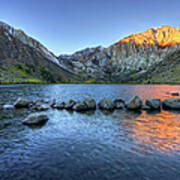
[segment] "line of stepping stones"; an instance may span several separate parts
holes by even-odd
[[[170,98],[163,101],[159,99],[150,98],[146,99],[145,104],[144,106],[143,103],[139,96],[133,96],[126,101],[125,101],[121,99],[117,99],[113,101],[111,98],[103,98],[98,104],[98,108],[104,110],[124,109],[125,108],[128,110],[136,111],[143,110],[159,110],[162,108],[166,110],[170,109],[175,110],[180,110],[180,98]],[[96,101],[92,98],[87,98],[80,102],[80,101],[77,102],[73,100],[69,100],[67,103],[63,102],[56,103],[55,99],[49,102],[46,102],[42,100],[37,100],[39,101],[34,102],[31,100],[23,98],[18,98],[14,104],[15,105],[4,105],[2,109],[22,108],[31,108],[38,111],[44,111],[53,108],[61,110],[63,109],[70,110],[79,111],[79,112],[92,110],[96,110],[97,108]],[[46,114],[38,113],[32,113],[27,117],[23,123],[23,124],[28,125],[40,124],[45,122],[48,120],[48,116]]]

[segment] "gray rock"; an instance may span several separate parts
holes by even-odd
[[[40,100],[36,101],[37,102],[33,105],[33,109],[40,111],[44,111],[49,109],[50,108],[50,104],[49,106],[48,101],[47,103],[42,100]]]
[[[23,124],[28,125],[40,125],[46,122],[46,120],[47,122],[49,118],[48,117],[46,114],[38,113],[32,113],[34,114],[30,114],[24,121]]]
[[[83,102],[78,102],[73,106],[73,110],[78,111],[84,111],[88,110],[88,109],[87,105]]]
[[[85,103],[83,104],[86,104],[88,110],[95,110],[96,108],[96,101],[94,99],[90,98],[86,98],[83,102]]]
[[[59,102],[61,103],[57,103],[52,107],[59,109],[60,110],[64,109],[66,104],[64,103],[66,102]]]
[[[15,107],[18,108],[27,108],[31,106],[33,102],[33,101],[28,99],[22,98],[18,98],[16,102],[14,104]]]
[[[179,96],[179,93],[177,92],[176,92],[169,93],[173,96]]]
[[[130,110],[136,110],[141,109],[142,104],[142,100],[137,96],[132,96],[130,99],[125,102],[126,108]]]
[[[161,101],[162,100],[158,99],[149,98],[148,100],[147,98],[145,104],[151,108],[152,109],[160,109],[161,105]]]
[[[48,103],[52,108],[56,103],[56,100],[54,99],[52,100]]]
[[[142,105],[141,109],[144,110],[151,110],[151,107],[150,107],[146,105]]]
[[[35,110],[42,111],[48,110],[50,107],[50,105],[48,104],[42,104],[40,105],[36,105],[34,108]]]
[[[116,99],[114,102],[116,110],[117,109],[123,109],[124,107],[124,101],[121,99]]]
[[[3,109],[9,110],[10,109],[14,109],[14,105],[5,105],[4,104]]]
[[[113,101],[111,100],[113,99],[107,98],[103,98],[98,104],[99,108],[105,110],[113,110],[115,107],[115,105]]]
[[[65,104],[65,109],[70,110],[72,110],[74,105],[77,103],[73,100],[68,100],[70,101]]]
[[[169,98],[171,99],[167,99],[163,101],[162,105],[164,109],[169,109],[180,110],[180,98]]]

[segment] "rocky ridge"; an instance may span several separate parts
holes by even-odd
[[[126,82],[134,76],[134,74],[139,74],[147,72],[152,66],[159,63],[163,61],[166,57],[171,55],[180,49],[180,28],[177,28],[169,26],[164,26],[156,28],[151,28],[141,33],[136,33],[124,38],[116,43],[107,48],[104,48],[100,46],[95,48],[88,48],[77,52],[71,55],[65,56],[59,56],[60,63],[65,62],[65,64],[68,68],[73,70],[77,74],[85,74],[89,78],[93,78],[98,81],[114,81],[119,82],[124,81]]]
[[[33,80],[37,82],[44,81],[50,82],[65,81],[69,81],[74,79],[75,77],[66,67],[59,63],[58,58],[39,42],[25,34],[22,30],[17,30],[5,23],[0,22],[0,81],[18,82],[27,80]]]

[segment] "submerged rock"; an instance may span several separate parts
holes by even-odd
[[[130,99],[125,102],[126,108],[130,110],[136,110],[141,109],[142,104],[142,100],[137,96],[132,96]]]
[[[16,102],[14,104],[15,107],[18,108],[27,108],[31,106],[33,102],[33,101],[28,99],[22,98],[18,98]]]
[[[39,125],[43,124],[47,121],[48,121],[49,118],[48,117],[46,114],[38,113],[32,113],[34,114],[30,114],[24,121],[23,124],[26,125]]]
[[[107,98],[103,98],[98,104],[99,108],[105,110],[113,110],[115,107],[115,105],[113,101],[111,100],[113,99]]]
[[[123,109],[125,104],[124,105],[124,100],[120,99],[116,99],[114,102],[116,110],[117,109]]]
[[[172,98],[164,100],[162,104],[164,109],[169,109],[180,110],[180,98]]]
[[[145,104],[150,107],[150,108],[155,110],[156,109],[160,109],[161,105],[161,101],[162,100],[158,99],[149,98],[148,100],[147,98]]]

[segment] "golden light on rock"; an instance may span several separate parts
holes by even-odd
[[[126,37],[123,39],[117,42],[116,44],[123,43],[129,43],[132,41],[136,43],[138,45],[147,44],[159,46],[163,47],[175,44],[179,44],[180,42],[180,28],[177,28],[169,26],[160,26],[162,27],[155,28],[151,28],[145,31],[140,33],[136,33]]]

